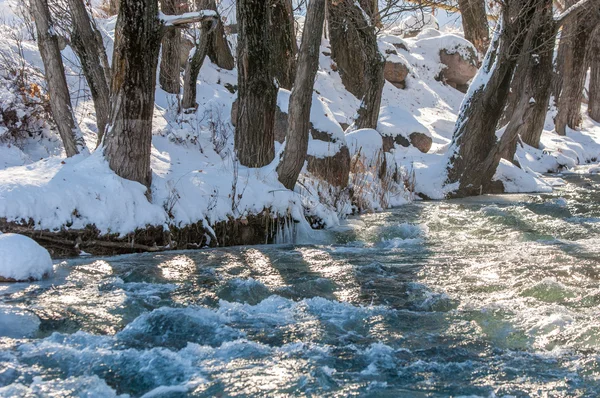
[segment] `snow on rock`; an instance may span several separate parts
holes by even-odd
[[[381,107],[380,117],[377,128],[380,133],[385,137],[390,137],[393,142],[404,147],[412,145],[424,153],[428,152],[432,145],[432,141],[431,134],[427,128],[414,117],[411,113],[400,107],[390,105]]]
[[[512,163],[502,158],[493,178],[493,180],[502,182],[504,188],[504,192],[509,193],[543,192],[552,192],[552,187],[538,177],[535,172],[528,172],[516,166]]]
[[[383,150],[383,141],[381,135],[377,130],[371,129],[359,129],[346,134],[346,139],[350,151],[350,155],[353,156],[359,153],[368,159],[373,159]]]
[[[406,37],[412,37],[417,35],[422,29],[428,28],[439,29],[439,22],[432,14],[423,12],[424,13],[419,12],[409,16],[401,20],[399,24],[391,28],[395,33],[402,33]]]
[[[30,238],[19,234],[0,234],[0,282],[15,281],[25,281],[38,280],[48,276],[53,272],[53,265],[49,252]]]

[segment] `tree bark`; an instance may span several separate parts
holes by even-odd
[[[458,0],[459,7],[462,19],[462,24],[465,38],[475,46],[479,53],[484,55],[487,51],[489,44],[489,26],[488,26],[486,9],[484,0]]]
[[[209,36],[207,46],[207,55],[212,62],[221,68],[228,70],[232,70],[235,66],[235,62],[228,42],[223,23],[220,17],[218,17],[217,25]],[[217,11],[217,8],[215,0],[196,0],[197,10],[210,10]]]
[[[272,72],[268,24],[270,20],[270,9],[268,1],[260,0],[237,0],[238,40],[237,48],[238,58],[238,108],[234,147],[241,165],[252,167],[261,167],[270,163],[274,157],[274,120],[277,92]]]
[[[600,122],[600,24],[598,24],[592,33],[587,53],[590,70],[589,94],[588,111],[588,115],[597,122]]]
[[[347,90],[362,100],[355,123],[356,128],[376,128],[380,109],[382,90],[385,82],[384,77],[385,60],[378,49],[375,26],[369,13],[374,9],[372,5],[373,0],[362,0],[359,7],[351,0],[341,0],[337,1],[329,0],[328,20],[332,58],[336,63],[343,83]]]
[[[458,197],[476,195],[487,188],[492,179],[500,158],[494,153],[498,144],[495,133],[498,122],[505,106],[517,58],[521,52],[527,31],[539,5],[544,0],[509,0],[503,8],[501,29],[494,38],[483,65],[475,79],[461,107],[450,149],[447,184],[455,186],[449,196]]]
[[[579,128],[582,120],[581,109],[581,103],[583,99],[583,91],[587,71],[585,60],[587,44],[592,30],[598,22],[596,12],[581,12],[573,22],[565,25],[562,32],[558,52],[563,58],[558,62],[561,66],[560,75],[561,84],[557,102],[558,111],[554,121],[557,134],[566,136],[566,127],[573,129]]]
[[[162,24],[158,17],[158,7],[157,0],[121,0],[115,33],[115,40],[112,72],[110,125],[104,141],[104,153],[111,169],[120,177],[139,182],[150,189],[152,178],[150,164],[152,129],[157,65],[162,33]]]
[[[313,94],[314,82],[319,64],[320,45],[325,13],[325,0],[311,0],[308,7],[298,59],[298,68],[290,98],[288,112],[288,126],[283,157],[277,169],[279,181],[288,189],[293,189],[306,159],[309,137],[310,116]]]
[[[294,26],[293,8],[291,0],[269,0],[271,11],[271,18],[269,32],[271,48],[273,73],[278,82],[280,87],[291,90],[295,78],[296,70],[296,55],[298,51]]]
[[[514,123],[506,131],[515,131],[515,139],[520,136],[523,142],[534,147],[539,147],[539,142],[543,129],[549,101],[552,76],[552,65],[556,31],[552,13],[552,0],[541,0],[538,5],[536,14],[529,28],[522,53],[519,57],[511,85],[511,89],[500,126],[509,123]],[[516,151],[516,145],[505,147],[500,156],[512,162]],[[518,126],[514,126],[515,120],[512,116],[524,106],[531,107],[525,119],[518,119]]]
[[[67,157],[74,156],[86,147],[82,137],[78,134],[79,130],[75,122],[61,54],[48,7],[47,0],[31,0],[31,9],[35,22],[37,33],[37,40],[40,53],[44,66],[44,70],[49,93],[51,110],[65,149]]]
[[[200,35],[193,54],[186,65],[184,76],[184,82],[182,104],[181,106],[184,111],[197,108],[196,97],[197,79],[201,68],[208,51],[208,46],[210,41],[211,31],[216,24],[214,21],[203,21],[200,30]]]
[[[167,29],[162,39],[162,47],[160,69],[159,80],[161,88],[167,92],[173,94],[180,94],[180,81],[181,37],[181,33],[179,29]],[[161,10],[165,15],[176,15],[181,13],[180,0],[160,0]]]
[[[109,89],[110,75],[110,67],[107,56],[102,37],[88,13],[83,0],[68,0],[69,7],[72,19],[71,46],[79,58],[83,73],[86,78],[92,97],[96,113],[96,120],[98,132],[98,136],[97,147],[101,142],[109,119],[110,107],[109,101],[110,95]]]

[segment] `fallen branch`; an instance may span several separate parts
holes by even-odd
[[[161,12],[159,15],[159,19],[161,20],[165,27],[182,27],[182,26],[200,22],[210,19],[216,21],[218,19],[218,15],[216,11],[212,10],[202,10],[195,12],[190,12],[178,15],[166,15]]]

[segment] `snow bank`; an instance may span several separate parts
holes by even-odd
[[[19,281],[38,280],[49,275],[53,272],[53,267],[51,258],[48,251],[31,239],[25,236],[17,234],[0,234],[0,282],[8,280],[11,281]]]

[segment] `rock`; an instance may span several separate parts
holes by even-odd
[[[410,140],[410,144],[420,150],[421,152],[426,153],[431,149],[432,143],[432,138],[424,133],[414,132],[409,135]]]
[[[439,76],[449,85],[464,93],[468,90],[470,80],[478,73],[477,61],[477,57],[475,53],[465,59],[459,52],[451,53],[446,49],[442,49],[439,54],[441,63],[445,65],[445,67]]]
[[[0,235],[0,282],[20,282],[38,280],[48,276],[53,272],[52,260],[47,250],[38,244],[32,239],[23,235],[8,233]]]
[[[406,77],[408,76],[409,70],[407,66],[401,63],[386,61],[384,71],[384,75],[385,79],[398,88],[402,89],[406,89]]]

